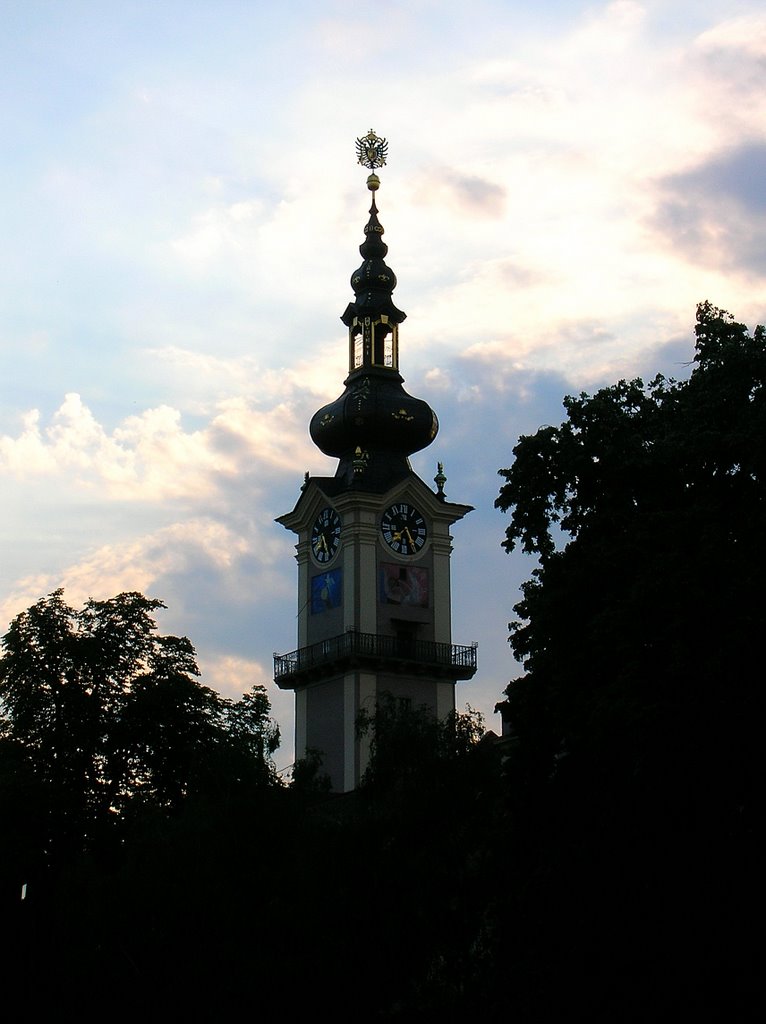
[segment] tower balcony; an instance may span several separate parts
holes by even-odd
[[[291,689],[331,676],[355,669],[361,669],[378,672],[387,671],[455,680],[469,679],[475,674],[477,665],[477,644],[463,646],[419,640],[413,638],[364,633],[350,630],[345,633],[310,645],[284,655],[274,654],[274,680],[280,688]]]

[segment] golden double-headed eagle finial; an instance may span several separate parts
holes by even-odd
[[[388,146],[387,140],[377,136],[372,128],[366,135],[356,140],[356,147],[359,163],[372,171],[385,165],[386,161]]]

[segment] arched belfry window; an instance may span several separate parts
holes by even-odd
[[[361,367],[364,361],[363,356],[363,329],[361,324],[355,319],[349,331],[350,339],[350,349],[349,370],[350,372]]]
[[[350,350],[349,355],[349,372],[364,367],[382,367],[398,370],[398,325],[390,321],[387,315],[381,314],[377,320],[367,317],[354,319],[349,331]]]

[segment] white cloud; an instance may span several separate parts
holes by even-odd
[[[766,14],[760,13],[739,16],[722,21],[699,35],[695,45],[702,52],[713,53],[719,51],[734,50],[737,57],[747,56],[759,58],[766,57]]]
[[[239,201],[223,207],[213,207],[197,215],[190,231],[170,243],[171,249],[181,260],[198,273],[205,273],[212,263],[219,261],[226,250],[251,250],[257,234],[258,224],[264,209],[262,202],[258,198],[245,201]]]
[[[198,502],[215,495],[222,482],[238,476],[251,476],[258,466],[264,474],[296,472],[294,467],[315,459],[314,451],[306,435],[305,420],[298,421],[295,409],[287,402],[263,410],[252,407],[244,398],[230,398],[219,402],[215,414],[201,430],[185,431],[180,411],[163,405],[126,418],[109,435],[76,393],[69,393],[47,427],[41,430],[39,410],[32,410],[24,416],[22,430],[18,437],[0,436],[0,473],[23,479],[35,476],[66,479],[67,483],[98,490],[104,500],[159,502],[182,498]]]
[[[204,682],[230,698],[237,699],[254,685],[271,683],[273,668],[271,664],[265,665],[256,660],[229,655],[211,656],[206,659],[204,675]]]
[[[239,524],[237,528],[211,518],[198,516],[124,541],[102,545],[78,561],[51,573],[40,573],[20,579],[0,605],[0,622],[7,621],[45,594],[62,586],[69,602],[77,606],[90,597],[101,600],[123,591],[138,591],[153,595],[161,588],[160,596],[166,600],[168,584],[174,579],[183,579],[204,572],[219,592],[222,600],[247,600],[250,604],[269,600],[286,586],[276,570],[285,546],[281,536],[267,523],[250,523],[248,529]],[[259,589],[252,589],[252,573],[257,573],[260,583]],[[180,584],[174,583],[171,588],[177,592]]]
[[[342,341],[317,338],[317,346],[324,352],[330,353],[327,357],[307,359],[288,348],[281,348],[278,354],[283,364],[277,369],[261,364],[262,346],[257,355],[247,354],[231,357],[187,349],[173,345],[147,349],[146,354],[158,364],[165,364],[168,387],[173,385],[196,411],[209,414],[217,402],[234,398],[245,398],[261,408],[280,403],[287,407],[304,403],[320,403],[338,392],[344,370],[343,327],[338,333]],[[193,397],[198,396],[195,404]]]

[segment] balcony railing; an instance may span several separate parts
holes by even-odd
[[[274,654],[274,678],[278,685],[289,688],[300,683],[355,667],[401,670],[453,679],[469,679],[476,671],[477,644],[462,646],[398,637],[349,631],[342,634],[283,655]]]

